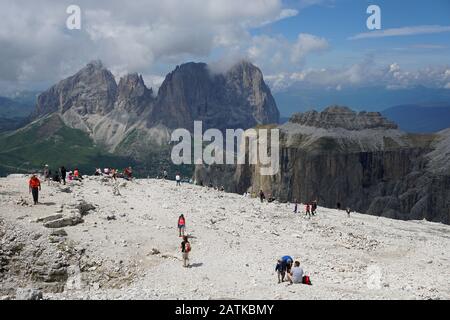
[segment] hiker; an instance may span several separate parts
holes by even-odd
[[[109,176],[110,172],[110,168],[105,167],[103,170],[104,175],[105,175]]]
[[[78,169],[79,168],[75,168],[73,174],[73,179],[76,180],[80,181],[83,180],[83,179]]]
[[[306,209],[306,216],[311,217],[310,206],[310,205],[308,202],[306,205],[305,211]]]
[[[285,269],[284,271],[282,261],[283,260],[279,259],[275,268],[275,270],[277,273],[278,279],[278,283],[284,282],[285,273]]]
[[[29,182],[29,192],[32,193],[33,201],[34,201],[34,205],[37,205],[38,203],[38,198],[40,189],[41,191],[41,186],[40,181],[36,175],[37,174],[33,174],[30,179]]]
[[[102,173],[100,168],[96,168],[95,171],[94,176],[100,176],[101,174]]]
[[[284,278],[287,273],[289,273],[292,266],[293,261],[292,257],[288,256],[284,256],[280,259],[281,261],[281,267],[283,278],[282,276],[282,281],[284,281]]]
[[[111,169],[111,174],[114,181],[118,180],[117,179],[117,169]]]
[[[264,199],[265,199],[265,195],[263,191],[264,190],[260,190],[259,195],[261,203],[263,203]]]
[[[349,207],[346,208],[347,216],[347,217],[351,217],[350,216],[351,211]]]
[[[63,183],[63,185],[66,185],[66,179],[67,171],[65,167],[63,166],[62,165],[59,169],[59,170],[61,181],[59,181]]]
[[[184,236],[185,228],[185,219],[183,214],[181,214],[178,219],[178,225],[179,233],[179,237],[180,237]]]
[[[176,184],[177,186],[181,186],[181,177],[179,173],[177,173],[175,178],[176,180]]]
[[[297,199],[294,200],[295,204],[294,207],[294,211],[292,212],[297,213],[298,209],[298,206]]]
[[[311,214],[315,216],[316,215],[317,205],[317,200],[314,200],[311,205]]]
[[[163,180],[167,180],[168,176],[168,172],[165,170],[163,172]]]
[[[183,240],[181,244],[181,249],[183,261],[183,265],[184,267],[188,267],[190,265],[186,262],[189,261],[189,253],[191,250],[191,246],[187,236],[183,236]]]
[[[124,179],[128,180],[129,181],[133,180],[132,179],[132,168],[130,167],[126,168],[124,170]]]
[[[299,261],[295,261],[294,266],[288,274],[288,279],[290,283],[291,284],[296,283],[303,283],[303,270],[300,266],[300,262]]]

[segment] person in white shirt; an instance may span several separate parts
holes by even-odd
[[[299,261],[295,261],[294,266],[288,274],[288,277],[290,284],[297,283],[302,283],[304,271],[303,270],[300,266],[300,262]]]
[[[181,186],[181,178],[179,174],[177,173],[175,178],[176,180],[176,184],[177,186]]]

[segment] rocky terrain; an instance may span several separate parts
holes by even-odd
[[[357,211],[379,216],[401,219],[425,219],[450,224],[450,130],[445,130],[436,134],[409,134],[398,130],[396,125],[383,117],[378,113],[355,112],[345,107],[332,106],[319,113],[314,111],[294,115],[290,121],[280,126],[280,170],[276,176],[260,176],[259,165],[219,166],[197,166],[195,174],[196,180],[201,181],[205,184],[224,185],[227,191],[242,193],[247,191],[257,193],[261,189],[282,201],[299,201],[306,202],[316,200],[323,206],[335,208],[338,202],[344,208],[348,206]]]
[[[188,184],[177,187],[173,181],[139,179],[132,182],[114,181],[105,177],[85,177],[82,183],[69,182],[67,186],[43,184],[39,205],[32,207],[27,188],[27,175],[12,175],[0,181],[0,299],[278,299],[450,299],[449,264],[450,226],[423,221],[399,221],[352,212],[349,218],[344,211],[319,207],[316,217],[305,218],[302,204],[297,214],[293,213],[293,205],[279,202],[263,203],[256,199]],[[274,270],[276,259],[287,254],[300,260],[305,272],[311,276],[313,286],[278,284]],[[177,216],[182,213],[187,217],[187,229],[192,245],[191,268],[183,268],[179,251],[180,240],[176,227]]]

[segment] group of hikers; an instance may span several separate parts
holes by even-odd
[[[277,262],[275,269],[277,273],[278,277],[278,283],[282,283],[287,279],[290,284],[295,284],[300,283],[304,284],[311,285],[311,282],[309,276],[305,275],[303,269],[300,265],[300,261],[293,261],[292,257],[288,256],[282,256]]]
[[[263,203],[266,198],[265,194],[262,189],[261,191],[260,189],[259,196],[261,203]],[[274,202],[276,199],[271,195],[273,194],[268,194],[267,201],[269,203]]]
[[[187,235],[185,235],[186,221],[186,220],[183,214],[181,214],[178,219],[177,225],[178,227],[179,233],[179,237],[182,237],[181,247],[181,251],[183,263],[183,267],[189,267],[189,262],[188,264],[189,258],[189,253],[191,250],[191,245],[190,243]]]
[[[53,181],[61,184],[66,185],[66,180],[73,181],[82,181],[83,177],[78,167],[68,171],[64,166],[59,167],[58,169],[52,172],[48,164],[46,164],[42,172],[43,181],[50,185]],[[97,176],[101,175],[104,176],[109,176],[115,180],[120,177],[128,180],[132,180],[132,167],[128,167],[124,169],[123,173],[119,173],[118,169],[105,168],[102,173],[101,169],[96,168],[94,175]],[[32,195],[34,204],[37,205],[39,202],[39,192],[41,189],[41,182],[37,173],[32,174],[28,184],[29,184],[29,191]]]
[[[105,167],[102,172],[101,168],[96,168],[94,175],[97,176],[103,176],[111,178],[115,180],[117,180],[117,178],[122,178],[126,180],[131,181],[133,178],[133,171],[131,167],[124,168],[123,172],[122,172],[117,169],[106,167]]]
[[[317,200],[313,200],[315,201],[307,202],[305,205],[305,215],[310,218],[311,216],[315,216],[317,212]],[[298,211],[298,202],[296,198],[294,201],[294,211],[292,212],[297,213]]]
[[[52,172],[47,163],[44,167],[42,175],[45,183],[46,181],[49,186],[52,181],[55,182],[66,185],[66,179],[73,180],[81,180],[83,179],[78,168],[76,168],[72,171],[67,171],[67,169],[63,166],[60,167],[52,173]],[[32,174],[28,184],[29,186],[29,192],[32,194],[34,206],[39,203],[39,192],[41,189],[41,182],[37,174]]]

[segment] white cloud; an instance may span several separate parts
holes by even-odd
[[[250,39],[249,29],[259,27],[263,24],[291,17],[297,14],[297,10],[284,7],[281,0],[214,0],[210,1],[196,0],[185,1],[171,0],[136,0],[127,2],[116,0],[106,2],[98,1],[79,0],[75,3],[80,6],[82,15],[82,30],[66,30],[65,25],[67,17],[66,9],[73,1],[65,0],[56,2],[49,0],[26,2],[11,0],[1,0],[0,6],[0,81],[56,81],[75,72],[89,61],[95,59],[100,59],[110,68],[119,72],[140,72],[146,74],[155,74],[156,70],[161,71],[161,65],[182,63],[188,59],[205,60],[217,49],[228,50],[245,50]]]
[[[263,35],[255,36],[251,39],[250,43],[246,51],[248,59],[252,61],[258,65],[263,67],[265,73],[270,74],[290,71],[302,67],[305,63],[307,55],[314,53],[318,53],[327,50],[329,47],[327,40],[310,34],[300,33],[295,41],[291,42],[282,35],[272,36]]]
[[[350,40],[354,40],[372,38],[388,37],[395,36],[405,36],[425,34],[430,34],[446,32],[450,32],[450,26],[430,25],[424,25],[422,26],[415,26],[396,28],[377,30],[372,31],[358,34],[349,38]]]
[[[450,71],[447,66],[439,67],[429,67],[417,70],[403,70],[399,64],[395,62],[384,66],[377,65],[372,59],[368,58],[360,62],[347,67],[337,68],[308,69],[297,72],[284,72],[267,76],[265,78],[274,91],[282,91],[292,87],[301,86],[308,87],[332,88],[337,91],[347,87],[385,86],[388,89],[395,90],[414,87],[421,85],[428,87],[439,88],[448,88],[450,76]]]

